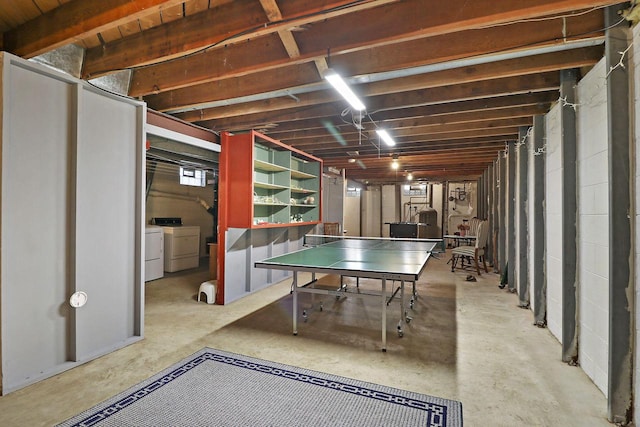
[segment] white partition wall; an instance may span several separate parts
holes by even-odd
[[[0,237],[2,242],[0,287],[2,356],[2,388],[3,394],[15,388],[33,373],[63,364],[68,360],[67,330],[69,321],[69,307],[63,304],[68,296],[67,283],[69,279],[66,269],[68,258],[67,250],[71,238],[67,232],[67,212],[70,195],[67,185],[70,162],[66,150],[60,150],[59,141],[66,141],[73,130],[73,123],[66,118],[72,113],[70,100],[73,95],[73,86],[65,81],[51,80],[21,67],[8,65],[3,61],[2,87],[5,100],[13,91],[12,98],[21,96],[10,88],[26,88],[22,102],[15,103],[9,111],[3,104],[2,115],[2,204]],[[56,316],[57,305],[65,312]],[[35,126],[32,119],[38,117],[39,126]],[[42,98],[36,94],[48,94]]]
[[[7,54],[0,54],[2,106],[0,117],[1,130],[1,195],[0,236],[2,250],[0,260],[0,333],[1,390],[4,394],[141,339],[143,332],[143,216],[144,127],[145,107],[143,103],[107,94],[83,82]],[[88,298],[84,306],[73,308],[68,301],[75,291],[83,291]]]
[[[78,118],[78,136],[76,145],[75,204],[75,287],[91,297],[91,304],[84,309],[76,309],[75,339],[77,360],[85,360],[110,351],[130,338],[140,335],[140,323],[137,318],[139,299],[135,291],[137,286],[136,273],[140,268],[137,239],[139,235],[140,211],[139,206],[139,188],[136,184],[138,177],[141,151],[136,148],[137,135],[142,131],[142,123],[138,114],[141,109],[140,105],[105,96],[102,92],[84,86],[80,92]],[[99,218],[111,218],[116,220],[103,221]]]
[[[361,206],[361,186],[359,183],[347,182],[347,187],[345,192],[344,205],[344,222],[343,231],[346,235],[353,236],[360,236]]]
[[[367,237],[381,237],[382,224],[381,219],[381,211],[382,195],[381,186],[368,186],[365,191],[361,191],[361,235]]]
[[[293,274],[289,271],[255,268],[254,263],[264,259],[296,251],[303,248],[304,235],[312,231],[314,225],[301,225],[299,226],[249,229],[241,228],[229,228],[226,232],[225,240],[226,246],[226,254],[224,259],[225,267],[225,281],[224,304],[228,304],[259,290],[279,282]]]
[[[561,144],[562,142],[560,116],[560,107],[557,103],[546,116],[546,124],[545,171],[546,177],[545,200],[546,204],[545,214],[546,222],[545,226],[546,246],[545,262],[547,277],[547,321],[550,332],[561,342],[562,336],[562,279],[563,257],[562,249],[563,245],[562,238],[562,197],[563,193],[562,176],[563,169]]]
[[[579,292],[578,303],[579,358],[581,367],[603,393],[607,394],[609,306],[609,198],[608,165],[607,98],[605,60],[603,59],[579,82],[577,90],[577,134],[578,242],[578,252],[577,256]]]
[[[344,229],[344,207],[345,181],[342,176],[328,175],[324,174],[322,180],[322,196],[323,200],[322,205],[322,218],[323,222],[336,222],[340,223],[342,229]]]
[[[382,224],[381,231],[381,237],[390,237],[390,226],[386,223],[402,221],[400,211],[401,200],[399,200],[399,187],[395,185],[383,185],[381,188],[381,220]]]

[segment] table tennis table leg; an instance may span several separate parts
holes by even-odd
[[[293,292],[292,312],[293,328],[293,335],[297,335],[297,319],[298,301],[297,290],[298,286],[297,279],[297,271],[293,271],[293,280],[292,284]]]
[[[401,280],[401,300],[400,304],[401,310],[400,322],[399,331],[399,335],[402,336],[402,321],[407,319],[406,318],[406,313],[404,305],[405,299],[404,300],[405,295],[404,288],[404,284],[405,284],[404,280]]]
[[[386,297],[386,279],[382,277],[382,293],[381,291],[382,297],[382,351],[386,353],[386,317],[387,313],[386,308],[387,308]]]
[[[404,289],[405,291],[405,282],[403,279],[401,282],[401,309],[402,311],[400,323],[402,323],[402,321],[406,322],[407,324],[410,323],[413,318],[407,314],[407,310],[405,308]],[[410,305],[411,308],[413,308],[413,295],[415,292],[415,288],[414,289]],[[413,283],[415,287],[415,285],[415,280]]]

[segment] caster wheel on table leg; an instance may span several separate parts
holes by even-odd
[[[400,338],[403,337],[403,331],[401,326],[400,323],[397,327],[397,331],[398,335]]]
[[[306,310],[303,310],[302,317],[303,315],[304,322],[307,322],[308,319],[308,315]]]

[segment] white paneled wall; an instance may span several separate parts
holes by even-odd
[[[547,301],[547,321],[550,332],[561,342],[562,336],[562,271],[563,267],[562,238],[562,215],[563,187],[562,175],[563,171],[561,141],[561,125],[560,108],[557,103],[546,116],[545,176],[546,181],[545,196],[545,231],[547,248],[546,253]]]
[[[609,256],[608,169],[606,65],[604,58],[579,82],[577,90],[577,128],[578,219],[578,249],[577,260],[578,268],[579,358],[581,367],[603,393],[607,394],[609,303]]]
[[[396,185],[383,185],[381,191],[381,198],[382,196],[381,205],[382,237],[390,237],[390,226],[386,224],[388,223],[401,221],[399,205],[400,207],[400,201],[397,196],[397,191],[398,189]]]
[[[369,237],[381,237],[381,196],[382,192],[380,186],[370,186],[361,192],[361,207],[362,211],[361,216],[361,230],[362,236]]]
[[[0,56],[0,185],[0,332],[0,393],[6,393],[74,367],[142,339],[144,330],[144,258],[143,195],[144,187],[143,132],[146,107],[143,103],[109,94],[76,79],[3,52]],[[88,294],[88,305],[75,309],[65,302],[76,290]]]
[[[640,298],[640,290],[638,286],[638,277],[640,270],[640,227],[637,225],[640,224],[640,165],[640,113],[640,84],[636,83],[632,90],[634,91],[633,104],[635,108],[635,166],[635,211],[636,215],[635,220],[635,279],[636,286],[635,291],[636,308],[635,321],[635,345],[636,347],[634,365],[635,373],[634,397],[635,414],[640,414],[640,380],[640,357],[638,349],[638,343],[640,343],[640,316],[638,309]],[[636,25],[633,30],[633,44],[631,58],[633,62],[634,77],[631,83],[640,81],[640,56],[636,47],[640,45],[640,26]]]

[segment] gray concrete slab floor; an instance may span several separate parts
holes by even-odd
[[[290,279],[224,306],[209,305],[196,299],[199,284],[208,279],[207,268],[168,274],[165,278],[146,283],[145,338],[141,341],[43,381],[0,397],[0,426],[50,426],[62,421],[153,375],[205,346],[455,400],[462,401],[465,426],[609,426],[606,417],[606,399],[581,369],[561,362],[561,346],[548,330],[534,327],[532,311],[517,307],[517,296],[498,288],[499,276],[493,273],[478,275],[471,271],[450,271],[446,257],[432,259],[417,285],[418,298],[410,314],[414,319],[404,326],[404,336],[399,338],[396,329],[400,313],[398,301],[389,304],[387,353],[381,351],[381,302],[377,299],[301,295],[301,304],[310,311],[308,321],[300,323],[297,336],[292,335]],[[379,282],[361,280],[361,289],[380,289]],[[477,277],[477,282],[464,281],[469,273]],[[219,413],[212,417],[212,425],[223,416]],[[323,311],[316,310],[323,301]]]

